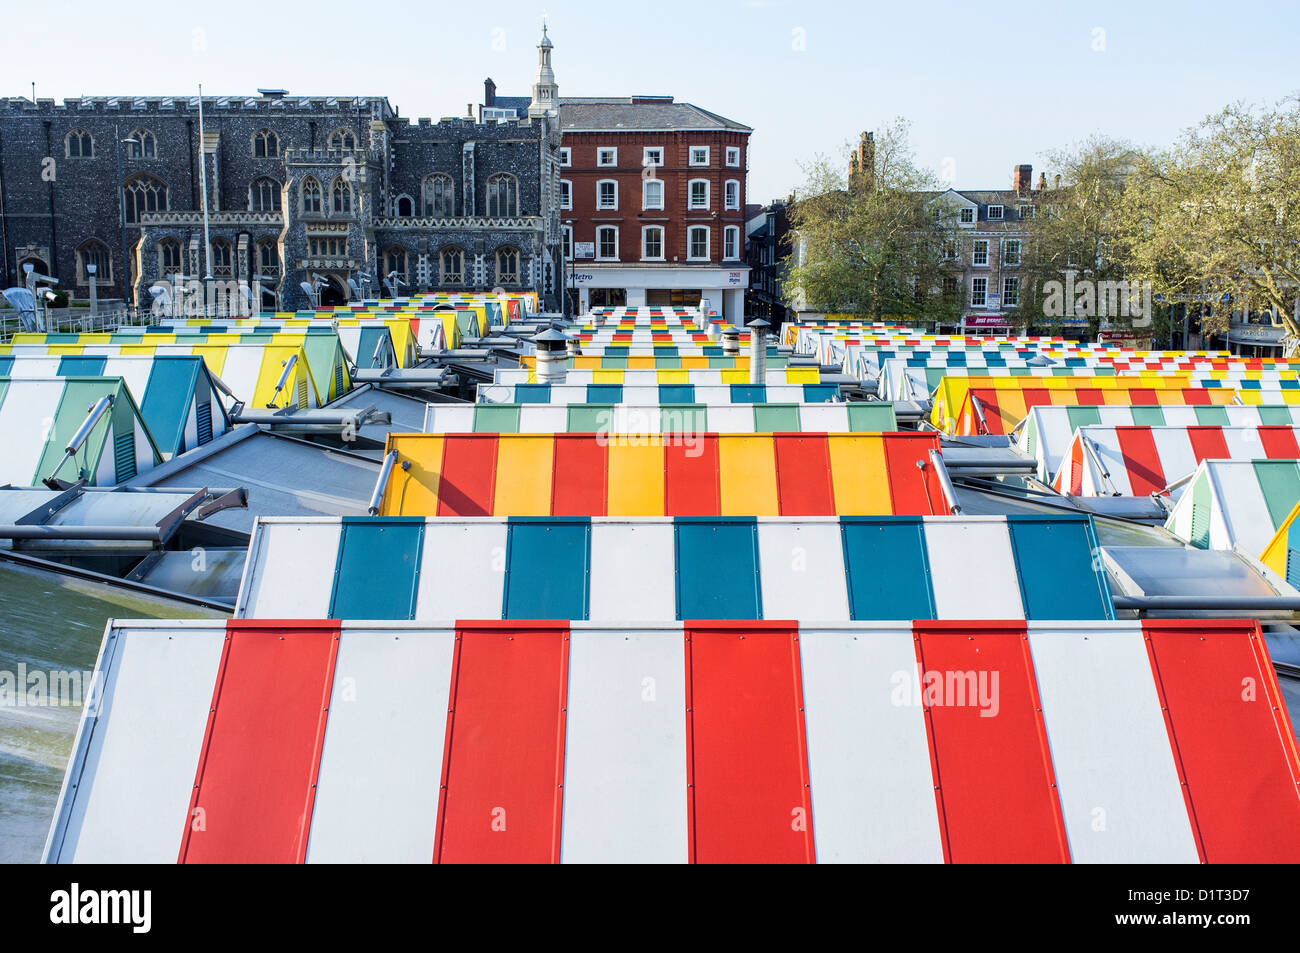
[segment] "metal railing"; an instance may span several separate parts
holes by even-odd
[[[101,302],[93,314],[88,307],[49,308],[38,315],[38,329],[48,333],[68,333],[111,332],[116,330],[159,325],[167,315],[154,312],[152,308],[131,308],[119,302]],[[248,310],[219,303],[205,308],[184,307],[182,317],[209,320],[250,317]],[[15,333],[33,330],[30,326],[24,327],[17,310],[10,308],[0,308],[0,343],[9,343]]]

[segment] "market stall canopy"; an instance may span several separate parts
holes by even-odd
[[[680,368],[576,369],[568,371],[565,380],[565,385],[619,384],[630,386],[654,386],[662,384],[719,385],[750,383],[750,372],[747,364],[741,369]],[[820,383],[820,370],[815,367],[791,367],[766,369],[764,383],[769,386],[815,384]],[[507,385],[538,384],[536,368],[500,368],[495,370],[493,383]]]
[[[1089,516],[997,518],[905,517],[452,518],[264,519],[255,527],[237,611],[248,618],[536,619],[540,618],[665,621],[696,619],[892,620],[920,618],[1097,619],[1112,618],[1108,586],[1094,556],[1097,541]]]
[[[97,696],[84,713],[45,851],[46,862],[798,862],[1018,862],[1293,863],[1300,859],[1300,765],[1266,647],[1255,622],[1083,622],[716,623],[520,622],[352,623],[334,621],[118,622],[107,629],[97,667]],[[1241,677],[1257,685],[1259,703],[1241,704]]]
[[[562,384],[516,383],[509,384],[495,383],[479,385],[477,396],[479,403],[538,404],[685,404],[716,405],[740,403],[753,404],[771,403],[798,404],[838,401],[839,389],[836,384],[771,382],[765,385],[752,385],[748,383],[717,383],[661,382],[651,379],[597,384],[570,382]]]
[[[211,375],[222,382],[239,401],[252,408],[295,406],[306,408],[320,406],[350,389],[350,376],[337,335],[330,333],[253,335],[229,334],[189,335],[146,334],[124,335],[129,341],[108,342],[117,334],[15,335],[13,344],[0,346],[0,352],[18,355],[143,356],[202,356]]]
[[[196,318],[163,319],[157,327],[145,329],[159,333],[239,333],[244,334],[301,333],[313,328],[323,328],[337,331],[342,345],[354,363],[363,368],[410,367],[419,361],[415,332],[409,317],[395,317],[367,319],[345,317],[330,320],[249,318],[226,321]]]
[[[6,450],[0,457],[0,485],[33,486],[54,478],[69,483],[84,480],[88,485],[113,486],[161,464],[163,459],[122,377],[76,376],[14,379],[0,376],[0,437]]]
[[[1184,426],[1163,427],[1090,425],[1077,429],[1053,486],[1061,493],[1077,496],[1141,496],[1167,492],[1171,500],[1179,500],[1185,488],[1184,479],[1191,476],[1203,459],[1251,459],[1294,460],[1300,457],[1300,428],[1293,426],[1264,427]]]
[[[826,516],[948,513],[944,490],[929,455],[940,448],[935,433],[707,433],[692,431],[679,434],[429,434],[392,434],[386,451],[396,453],[396,467],[385,485],[380,513],[394,516]]]
[[[230,420],[206,364],[201,357],[163,356],[129,356],[109,357],[90,355],[41,356],[30,354],[0,355],[0,374],[15,379],[62,377],[91,375],[122,378],[137,402],[146,425],[164,460],[205,443],[230,430]]]
[[[1042,405],[1154,404],[1167,405],[1234,404],[1234,390],[1191,388],[1185,379],[1175,377],[1144,380],[1137,384],[1133,379],[1117,377],[990,378],[944,377],[935,393],[930,420],[935,427],[952,434],[1010,434],[1034,407]]]
[[[874,432],[898,430],[894,405],[888,402],[756,403],[699,402],[639,403],[542,403],[427,404],[423,425],[424,433],[560,433],[569,432],[644,433],[701,432],[737,433],[819,431],[824,432]],[[707,388],[687,388],[692,394],[707,397]],[[526,387],[545,387],[549,385],[522,385]],[[668,388],[655,388],[654,394]]]
[[[1300,406],[1278,405],[1108,405],[1053,406],[1039,405],[1031,408],[1023,425],[1015,434],[1015,444],[1038,461],[1038,477],[1045,482],[1053,481],[1069,449],[1073,435],[1079,427],[1097,425],[1112,427],[1144,426],[1157,427],[1196,427],[1200,426],[1265,427],[1300,425]]]
[[[1263,552],[1300,500],[1300,460],[1204,460],[1168,518],[1167,528],[1180,538],[1201,549],[1235,549],[1253,557]]]

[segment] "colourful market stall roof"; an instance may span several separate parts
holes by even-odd
[[[243,334],[302,333],[313,328],[335,329],[346,352],[359,367],[382,369],[391,366],[409,367],[418,362],[416,335],[410,317],[399,316],[373,319],[341,317],[335,320],[250,318],[227,321],[194,318],[182,319],[165,319],[158,327],[145,329],[157,333],[239,333]]]
[[[746,367],[732,369],[720,368],[662,368],[654,369],[638,368],[576,369],[567,371],[564,384],[573,385],[606,384],[623,384],[631,386],[652,386],[663,384],[717,385],[750,383],[750,370]],[[820,382],[820,369],[813,367],[767,368],[764,381],[767,386],[785,384],[816,384]],[[495,369],[493,382],[497,384],[538,384],[536,368],[520,368]]]
[[[1273,862],[1300,861],[1300,761],[1267,650],[1255,622],[930,622],[813,624],[686,622],[660,625],[537,621],[401,624],[270,620],[110,623],[98,659],[95,704],[84,712],[46,846],[46,862],[539,862]],[[1241,704],[1241,678],[1257,683],[1261,703]]]
[[[112,487],[158,465],[163,461],[137,406],[123,380],[118,377],[68,376],[64,377],[15,379],[0,376],[0,437],[6,450],[0,456],[0,485],[33,486],[54,475],[70,483],[83,478],[90,485]],[[112,404],[97,421],[71,461],[64,465],[67,447],[92,410],[103,397],[112,397]]]
[[[1178,537],[1201,549],[1235,549],[1252,557],[1263,552],[1300,499],[1300,460],[1206,460],[1201,462],[1193,478],[1170,514],[1166,527]]]
[[[274,401],[275,406],[316,407],[349,389],[351,377],[343,361],[336,334],[320,335],[329,340],[313,342],[320,369],[328,373],[319,382],[328,386],[322,391],[309,368],[309,356],[305,348],[307,335],[274,335],[263,338],[233,334],[179,336],[194,339],[179,343],[167,343],[165,335],[135,336],[143,339],[133,343],[110,343],[97,340],[110,335],[85,334],[62,336],[83,339],[74,343],[17,341],[9,346],[0,346],[0,353],[10,346],[14,355],[147,356],[199,356],[203,358],[211,375],[219,379],[242,401],[250,407],[264,408]],[[289,360],[295,361],[284,388],[276,394],[276,386]]]
[[[1282,521],[1273,537],[1265,548],[1260,557],[1260,561],[1276,573],[1294,588],[1300,590],[1300,530],[1297,523],[1297,517],[1300,513],[1300,501]]]
[[[1192,473],[1204,459],[1245,459],[1294,460],[1300,457],[1299,426],[1119,426],[1089,425],[1077,429],[1053,486],[1060,493],[1077,496],[1140,496],[1158,493]],[[1177,501],[1185,487],[1181,485],[1170,490],[1170,497]]]
[[[705,433],[692,430],[678,433],[390,434],[385,452],[397,451],[397,467],[388,481],[380,512],[392,516],[813,516],[947,513],[948,505],[928,454],[940,448],[934,433]]]
[[[1038,462],[1038,478],[1048,483],[1054,479],[1069,448],[1074,433],[1080,426],[1101,425],[1114,427],[1135,426],[1234,426],[1300,426],[1300,408],[1286,405],[1228,405],[1085,405],[1069,406],[1039,405],[1031,408],[1023,424],[1014,435],[1016,445]]]
[[[1116,377],[987,378],[945,377],[935,391],[930,422],[946,433],[963,435],[987,432],[991,434],[1009,434],[1038,405],[1156,404],[1188,405],[1233,403],[1234,390],[1191,388],[1185,379],[1173,377],[1136,383],[1129,379]]]
[[[126,345],[92,342],[70,344],[60,343],[23,343],[13,346],[13,355],[64,355],[87,356],[201,356],[211,374],[232,390],[235,397],[252,407],[265,407],[274,400],[277,407],[320,407],[320,393],[308,367],[307,352],[303,351],[302,334],[294,341],[273,341],[241,337],[237,334],[212,334],[199,343],[173,345],[152,340]],[[295,361],[284,389],[275,393],[279,378],[288,360]],[[343,365],[335,365],[332,385],[337,383],[338,372],[342,372],[346,383],[352,380]],[[101,336],[82,334],[82,338]],[[339,338],[333,337],[336,347]]]
[[[22,354],[0,356],[0,375],[16,379],[95,375],[122,378],[133,396],[137,396],[141,415],[164,460],[187,450],[207,443],[231,429],[229,418],[202,357],[150,356],[108,357],[88,355],[41,356]]]
[[[570,372],[577,370],[677,369],[686,370],[741,370],[748,372],[750,361],[749,355],[733,356],[720,354],[674,355],[632,355],[617,353],[598,355],[583,354],[568,358],[567,365]],[[786,367],[787,359],[783,354],[768,358],[768,369],[779,369]],[[528,354],[521,357],[521,367],[536,368],[536,355]]]
[[[540,433],[588,432],[630,433],[711,432],[736,433],[809,431],[834,432],[874,432],[898,430],[895,411],[891,402],[856,402],[806,403],[654,403],[648,404],[616,403],[578,404],[530,403],[427,404],[422,430],[426,433]]]
[[[1096,534],[1089,516],[962,517],[603,517],[262,519],[254,529],[236,611],[243,618],[558,619],[665,621],[700,619],[890,620],[922,618],[1053,619],[1105,619],[1113,616],[1107,582],[1095,558]]]
[[[773,383],[754,385],[747,383],[720,383],[658,382],[654,380],[643,382],[635,382],[543,384],[529,383],[485,383],[478,386],[477,401],[487,403],[554,404],[589,403],[695,404],[714,405],[741,403],[813,403],[838,401],[839,385],[815,383]]]

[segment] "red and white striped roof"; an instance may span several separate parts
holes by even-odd
[[[1300,862],[1300,759],[1262,637],[1254,621],[847,623],[823,628],[786,622],[693,622],[627,626],[562,622],[354,623],[271,621],[117,623],[108,630],[47,847],[46,860],[105,862],[812,862]]]

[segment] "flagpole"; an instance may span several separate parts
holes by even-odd
[[[199,95],[200,167],[202,187],[201,193],[204,239],[204,313],[207,314],[209,303],[212,278],[211,261],[211,249],[209,227],[209,216],[206,171],[206,155],[202,97],[202,87],[200,83],[198,87]]]

